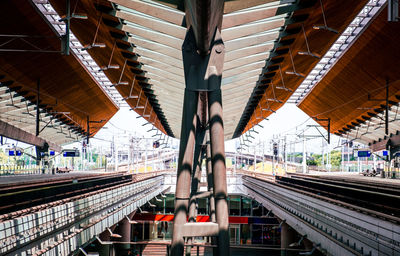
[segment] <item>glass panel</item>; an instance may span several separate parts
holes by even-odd
[[[167,195],[167,197],[165,199],[165,214],[173,214],[174,212],[174,195]]]
[[[154,208],[155,213],[158,214],[163,214],[164,202],[163,198],[157,198],[161,201],[157,201],[154,197],[151,201],[152,205],[153,204],[157,206]]]
[[[241,225],[240,232],[240,244],[251,244],[250,226],[249,224],[239,224]]]
[[[258,202],[253,200],[252,203],[253,212],[252,216],[262,216],[263,207],[262,204],[258,203]]]
[[[157,238],[160,239],[164,240],[167,239],[171,239],[172,233],[172,223],[173,222],[169,223],[165,221],[160,221],[162,222],[158,222],[157,229]]]
[[[263,238],[263,234],[262,225],[253,224],[252,227],[252,236],[251,243],[254,244],[262,244]]]
[[[244,216],[250,216],[251,214],[251,202],[252,200],[248,198],[244,197],[242,197],[242,210],[241,215]]]
[[[229,213],[231,215],[236,215],[236,216],[240,215],[240,196],[238,196],[232,195],[231,197],[230,195],[229,202],[230,206]]]
[[[239,240],[240,230],[240,225],[238,224],[231,224],[229,225],[230,237],[230,243],[233,244],[240,244],[240,238]]]
[[[263,242],[261,242],[265,245],[280,245],[280,231],[273,226],[269,225],[263,225]]]
[[[207,198],[201,198],[199,199],[198,200],[198,215],[207,215],[207,200],[208,202]]]
[[[143,223],[137,223],[139,224],[134,224],[132,227],[133,231],[132,229],[132,241],[135,242],[140,241],[142,240],[143,232]]]

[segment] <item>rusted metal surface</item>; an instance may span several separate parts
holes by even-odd
[[[224,132],[222,118],[222,110],[221,93],[220,89],[215,91],[209,92],[210,127],[211,158],[212,168],[214,183],[214,192],[216,216],[216,221],[219,225],[218,242],[218,255],[229,255],[229,237],[228,230],[229,226],[228,217],[227,191],[225,157],[224,140]]]
[[[195,134],[197,122],[197,109],[198,93],[187,89],[185,89],[181,135],[179,154],[177,180],[176,187],[174,219],[172,241],[172,255],[183,255],[184,245],[183,226],[186,222],[188,211],[193,163],[193,157],[195,145],[195,140],[196,134]]]
[[[221,83],[225,51],[219,28],[222,17],[222,9],[210,10],[217,1],[187,1],[187,18],[190,25],[182,47],[186,86],[184,101],[181,134],[181,139],[176,192],[174,225],[171,248],[172,256],[183,256],[185,244],[184,237],[188,237],[188,244],[192,243],[193,236],[210,236],[217,239],[218,248],[215,252],[219,255],[229,255],[228,213],[223,122],[222,114]],[[203,224],[195,223],[197,199],[201,196],[210,197],[210,212],[211,222]],[[206,159],[208,179],[208,193],[198,194],[201,184],[200,180],[203,155],[206,155]],[[191,247],[189,246],[186,253],[190,253]],[[210,40],[210,31],[212,31],[212,40]],[[189,223],[185,222],[189,216]]]
[[[221,29],[222,20],[224,7],[224,1],[216,0],[205,0],[201,1],[195,0],[186,0],[185,2],[186,20],[187,24],[193,28],[196,39],[196,43],[198,51],[203,55],[208,55],[210,48],[214,35],[216,28]]]

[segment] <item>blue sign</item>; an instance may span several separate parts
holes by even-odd
[[[50,156],[54,156],[55,155],[55,151],[50,151]]]
[[[64,157],[79,157],[79,151],[64,151],[63,154]]]
[[[358,151],[358,157],[370,157],[371,156],[371,152],[369,151]]]
[[[23,153],[19,150],[13,151],[15,150],[9,150],[9,156],[21,156],[22,154]]]
[[[389,151],[386,150],[382,151],[382,156],[388,156],[388,152]]]

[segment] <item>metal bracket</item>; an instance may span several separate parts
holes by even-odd
[[[384,99],[373,99],[369,93],[368,94],[368,101],[385,101],[385,120],[381,119],[384,121],[385,121],[385,134],[388,135],[389,135],[389,81],[387,78],[385,87],[386,91],[386,94]]]
[[[397,0],[388,0],[388,21],[390,22],[394,22],[399,21],[399,1]]]
[[[329,145],[330,143],[330,131],[331,119],[329,118],[324,119],[320,119],[316,117],[313,119],[318,122],[318,121],[321,122],[327,122],[327,125],[320,125],[323,127],[327,129],[327,138],[320,132],[317,126],[314,126],[321,135],[328,143]],[[312,126],[314,125],[310,125],[310,127]]]
[[[219,30],[217,28],[216,30],[211,48],[210,54],[205,56],[200,54],[197,50],[195,36],[192,28],[190,28],[186,35],[182,48],[186,89],[193,91],[212,91],[220,89],[223,68],[225,49]]]

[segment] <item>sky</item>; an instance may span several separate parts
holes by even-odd
[[[305,136],[314,136],[319,134],[317,130],[313,127],[307,127],[307,125],[317,125],[317,123],[294,104],[283,104],[285,105],[260,123],[263,128],[257,126],[251,136],[255,138],[250,141],[248,148],[242,149],[242,152],[254,153],[255,147],[257,151],[261,153],[263,146],[266,154],[272,150],[272,140],[277,142],[279,137],[280,146],[283,147],[284,134],[287,138],[287,147],[289,151],[300,152],[303,150],[302,138],[297,136],[302,134],[301,130],[306,129]],[[154,139],[159,138],[159,132],[152,128],[150,124],[137,114],[127,108],[121,108],[110,120],[91,140],[92,145],[105,151],[109,150],[114,136],[115,145],[127,146],[129,137],[138,137]],[[307,152],[321,153],[323,145],[325,153],[328,149],[327,142],[321,137],[319,138],[309,139],[306,143],[306,148]],[[234,152],[240,145],[239,139],[225,141],[225,151]],[[5,144],[0,146],[0,148],[5,149],[12,146],[13,144],[23,148],[28,148],[30,145],[8,139],[4,139]],[[329,149],[334,149],[338,147],[339,137],[331,134],[331,142]],[[169,143],[177,150],[179,146],[179,140],[175,139],[169,138]],[[80,143],[74,143],[63,147],[69,149],[81,147]],[[321,132],[326,136],[326,130],[320,128]],[[151,139],[147,142],[151,148]]]
[[[293,150],[298,152],[303,150],[302,138],[295,137],[304,129],[307,128],[306,135],[319,135],[318,131],[313,127],[307,127],[307,125],[317,125],[317,123],[294,104],[286,104],[259,124],[263,125],[263,128],[256,126],[256,132],[250,133],[253,138],[252,143],[248,143],[250,147],[247,152],[254,152],[254,144],[262,144],[263,141],[267,152],[271,147],[271,140],[275,138],[276,142],[278,136],[283,139],[285,134],[287,135],[287,143],[297,140],[298,142]],[[105,148],[110,145],[113,135],[117,144],[126,142],[126,138],[130,136],[152,138],[157,138],[160,136],[154,136],[157,132],[154,130],[147,132],[152,129],[150,124],[143,126],[147,122],[137,114],[127,108],[121,108],[102,129],[98,132],[93,140],[96,145],[104,145]],[[322,152],[321,145],[326,144],[322,138],[317,138],[307,141],[307,151],[319,153]],[[226,141],[225,145],[226,151],[233,152],[240,144],[238,139]],[[332,136],[331,148],[337,147],[337,136]],[[177,148],[179,141],[170,139]],[[319,129],[326,135],[326,131],[322,128]]]

